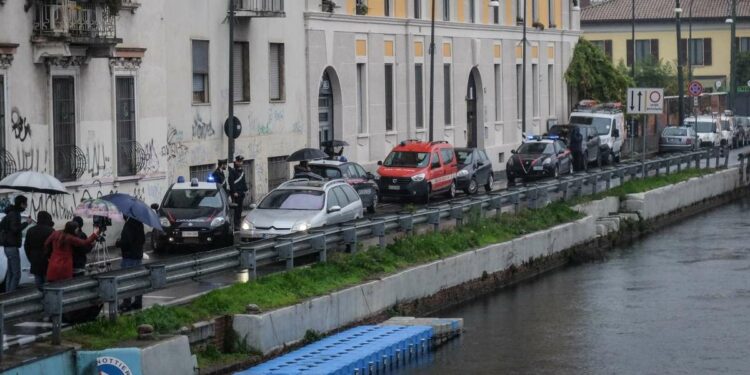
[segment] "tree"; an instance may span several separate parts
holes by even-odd
[[[650,88],[664,88],[666,96],[671,96],[678,95],[678,83],[676,70],[672,64],[659,59],[648,58],[637,62],[636,67],[636,86]],[[684,72],[683,82],[688,82],[686,72]]]
[[[750,78],[750,52],[742,52],[737,54],[736,65],[736,87],[740,87],[745,86]]]
[[[593,99],[603,102],[616,101],[625,102],[627,89],[631,85],[632,81],[628,75],[615,68],[612,63],[602,50],[585,39],[581,38],[576,46],[570,65],[565,74],[566,80],[579,99]]]

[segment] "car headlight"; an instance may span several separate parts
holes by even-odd
[[[469,171],[466,169],[462,169],[457,173],[457,177],[465,177],[469,175]]]
[[[420,182],[425,180],[426,175],[425,173],[421,173],[411,177],[412,180],[416,182]]]
[[[160,223],[162,227],[170,227],[171,225],[171,223],[167,217],[162,217],[164,216],[160,217]]]
[[[241,230],[246,231],[248,231],[254,229],[254,225],[245,219],[242,223],[241,226]]]
[[[551,164],[552,160],[552,159],[548,157],[549,158],[547,158],[543,161],[543,165],[546,165],[544,166]]]
[[[299,222],[301,223],[297,223],[292,227],[292,231],[305,231],[309,229],[310,228],[309,223],[305,222]]]
[[[210,226],[213,228],[218,227],[225,224],[226,222],[226,218],[222,217],[216,217],[211,221]]]

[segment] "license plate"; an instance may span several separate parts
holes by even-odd
[[[678,138],[669,138],[668,141],[670,143],[680,143],[680,139]]]
[[[371,190],[369,189],[360,189],[356,192],[360,195],[367,195],[371,194]]]
[[[186,231],[182,233],[182,236],[185,238],[197,238],[199,235],[200,234],[196,231]]]
[[[533,169],[535,171],[541,171],[543,170],[543,166],[534,166]]]
[[[390,190],[400,190],[400,186],[396,185],[389,185],[388,188]]]

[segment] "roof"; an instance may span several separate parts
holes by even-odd
[[[296,189],[319,190],[324,190],[329,187],[338,185],[343,184],[347,184],[344,180],[340,179],[320,181],[318,180],[298,179],[294,179],[285,182],[278,187],[278,189]]]
[[[582,9],[581,14],[581,24],[608,23],[620,21],[629,23],[632,19],[632,0],[610,0]],[[698,20],[722,22],[731,14],[730,1],[708,0],[683,0],[681,6],[683,10],[682,19],[688,19],[691,3],[693,1],[692,8],[693,20]],[[675,0],[635,0],[637,22],[652,21],[675,20],[674,10],[675,6]],[[737,18],[750,18],[750,0],[737,0]]]
[[[176,183],[172,185],[172,190],[187,190],[191,189],[196,190],[216,190],[217,188],[216,183],[204,182],[199,182],[197,186],[191,186],[191,182],[185,182],[183,183]]]

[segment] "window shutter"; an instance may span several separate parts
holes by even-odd
[[[704,41],[704,66],[708,66],[712,65],[712,39],[710,38],[705,38]]]
[[[283,73],[284,55],[283,44],[277,43],[272,43],[270,49],[269,73],[270,87],[270,100],[279,100],[283,99]]]
[[[233,50],[233,97],[234,101],[244,101],[244,88],[243,65],[243,56],[244,50],[242,42],[235,42]]]
[[[612,40],[605,40],[604,43],[604,50],[605,54],[609,59],[611,62],[613,58],[612,45]]]
[[[633,40],[627,40],[627,64],[628,66],[632,66],[634,61],[633,50],[634,43]]]
[[[679,60],[678,60],[681,64],[685,64],[688,60],[688,50],[689,46],[688,41],[687,39],[681,39],[680,42],[680,48],[681,50],[679,56]]]
[[[651,54],[653,58],[657,61],[659,60],[659,40],[657,39],[651,39]]]
[[[209,42],[207,41],[194,40],[192,46],[193,73],[204,74],[209,74],[209,59],[208,50]]]

